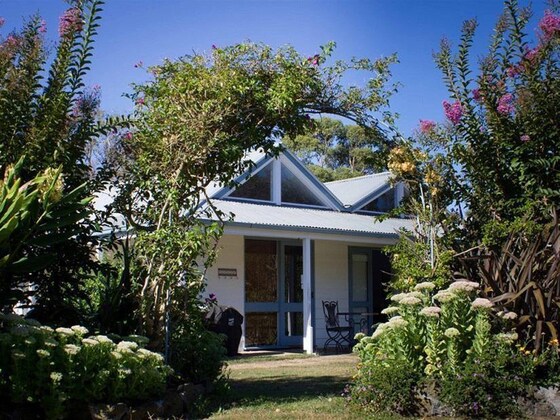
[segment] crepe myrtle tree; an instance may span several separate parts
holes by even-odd
[[[69,194],[78,207],[59,214],[66,222],[55,224],[55,217],[48,216],[48,241],[28,241],[16,247],[23,256],[41,256],[44,264],[27,271],[20,268],[17,273],[8,272],[4,267],[1,274],[13,282],[34,287],[28,288],[35,297],[35,316],[44,321],[59,323],[79,321],[71,303],[82,296],[84,273],[97,268],[91,257],[94,223],[84,215],[90,207],[88,199],[100,186],[93,177],[88,158],[91,146],[98,138],[120,124],[117,120],[102,122],[99,117],[100,91],[99,86],[85,87],[84,79],[91,65],[94,40],[98,30],[102,4],[101,0],[73,0],[60,18],[58,28],[58,39],[51,50],[44,40],[49,29],[39,15],[31,16],[20,29],[8,30],[11,23],[0,17],[0,172],[10,172],[9,168],[19,162],[17,177],[25,185],[36,183],[47,173],[57,173],[62,195]],[[24,220],[30,214],[22,210],[22,217],[11,220],[18,224],[16,241],[28,237]],[[7,231],[3,231],[3,238],[7,237]],[[48,56],[52,49],[53,58]]]
[[[116,203],[139,233],[136,245],[141,276],[141,316],[146,333],[156,338],[162,338],[166,302],[170,302],[181,316],[194,316],[203,284],[202,279],[196,273],[196,260],[212,261],[213,247],[221,232],[220,224],[209,225],[199,222],[198,206],[205,197],[205,188],[216,181],[230,186],[234,177],[254,164],[245,157],[248,150],[260,149],[274,156],[281,148],[278,140],[285,136],[296,136],[315,124],[314,115],[335,115],[353,121],[389,144],[394,141],[393,116],[387,109],[389,98],[396,87],[387,87],[390,76],[390,65],[397,61],[394,56],[377,60],[359,59],[327,63],[336,44],[330,43],[322,47],[319,53],[310,57],[300,54],[290,46],[275,50],[263,44],[244,43],[225,47],[212,46],[210,53],[190,55],[149,68],[152,78],[149,82],[135,86],[132,97],[135,102],[135,129],[123,135],[121,146],[128,166],[121,180],[121,193]],[[345,86],[344,79],[348,72],[360,72],[372,77],[364,86]]]
[[[505,310],[513,311],[519,315],[518,331],[538,352],[548,340],[556,340],[559,332],[557,303],[559,278],[558,229],[558,215],[560,183],[560,17],[558,1],[553,1],[538,22],[532,38],[528,33],[531,11],[512,0],[505,2],[504,12],[497,23],[487,55],[480,60],[478,70],[472,69],[470,53],[478,23],[473,19],[463,24],[461,39],[456,53],[447,39],[442,41],[440,51],[435,54],[436,63],[442,72],[450,96],[442,102],[445,120],[442,124],[421,119],[415,144],[393,149],[392,157],[397,158],[396,151],[407,150],[401,154],[402,160],[393,159],[399,176],[413,189],[422,186],[432,202],[436,201],[440,210],[429,216],[441,221],[441,234],[437,238],[457,254],[453,268],[485,285],[485,294]],[[421,167],[430,169],[419,177]]]

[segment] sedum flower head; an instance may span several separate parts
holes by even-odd
[[[454,293],[444,290],[445,291],[440,291],[433,296],[434,300],[436,300],[442,303],[446,303],[449,302],[457,297]]]
[[[391,301],[396,302],[400,302],[400,300],[406,296],[408,295],[405,293],[399,293],[394,295],[390,298]]]
[[[471,306],[476,309],[490,309],[494,306],[492,302],[490,300],[483,298],[477,298],[472,302]]]
[[[366,336],[365,335],[365,334],[361,332],[360,332],[356,334],[355,333],[354,340],[359,341]]]
[[[91,338],[86,338],[82,340],[82,344],[89,346],[95,346],[99,344],[99,342],[98,341]]]
[[[72,344],[68,344],[64,346],[64,351],[69,355],[75,355],[79,352],[80,348],[81,347]]]
[[[419,291],[423,291],[425,290],[430,291],[434,289],[435,288],[435,284],[432,282],[427,281],[425,282],[418,283],[415,287],[415,290]]]
[[[98,336],[92,337],[99,343],[113,343],[113,341],[111,339],[104,335],[96,335]]]
[[[134,351],[138,349],[138,344],[134,342],[130,341],[122,341],[117,344],[117,350],[127,349],[131,351]]]
[[[399,308],[395,306],[389,306],[381,311],[382,314],[388,315],[392,315],[399,312]]]
[[[83,335],[87,334],[89,331],[87,328],[79,325],[75,325],[71,327],[72,331],[74,331],[76,334]]]
[[[514,320],[518,318],[518,317],[517,313],[513,312],[506,312],[508,313],[503,313],[502,318],[508,320]]]
[[[477,283],[472,281],[462,280],[461,281],[457,281],[452,283],[449,287],[448,290],[452,292],[462,291],[467,292],[471,292],[476,290],[481,286]]]
[[[36,352],[39,357],[42,358],[46,358],[50,356],[50,352],[48,350],[42,349],[38,349]]]
[[[423,302],[418,297],[412,296],[407,296],[402,299],[401,299],[399,303],[402,305],[412,306],[421,304]]]
[[[408,321],[407,321],[403,318],[400,316],[394,316],[396,317],[392,317],[388,322],[388,326],[389,326],[392,328],[397,328],[404,327],[408,325]]]
[[[64,336],[72,336],[76,333],[70,328],[62,327],[60,327],[55,330],[59,335]]]
[[[459,330],[453,327],[452,327],[445,330],[444,335],[449,338],[453,338],[459,336],[460,334]]]
[[[421,310],[420,313],[422,315],[433,318],[439,318],[439,316],[441,312],[441,308],[440,308],[436,306],[429,306],[431,307],[426,307]]]

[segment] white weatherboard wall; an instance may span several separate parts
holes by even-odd
[[[207,285],[205,293],[205,297],[214,292],[218,300],[218,304],[235,308],[244,316],[244,237],[240,235],[223,235],[219,242],[219,251],[218,256],[213,266],[209,268],[206,274],[207,280]],[[219,278],[218,272],[218,268],[237,269],[237,279],[227,278]],[[243,336],[240,345],[240,349],[243,349],[244,341]]]
[[[332,241],[316,240],[314,251],[315,256],[314,261],[315,321],[315,342],[316,350],[321,350],[328,337],[326,333],[325,324],[325,319],[322,307],[322,301],[338,300],[339,306],[339,312],[348,312],[348,299],[349,295],[348,286],[348,243]]]

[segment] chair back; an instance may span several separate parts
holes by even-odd
[[[326,325],[327,328],[332,328],[339,327],[338,316],[338,301],[322,301]]]

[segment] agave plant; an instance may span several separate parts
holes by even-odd
[[[510,234],[501,249],[497,251],[480,246],[460,260],[469,278],[479,279],[485,287],[485,293],[499,306],[508,311],[512,311],[518,314],[518,330],[525,335],[526,340],[532,340],[536,352],[540,351],[547,339],[558,339],[560,296],[560,231],[558,209],[552,209],[551,220],[536,234],[514,233]]]

